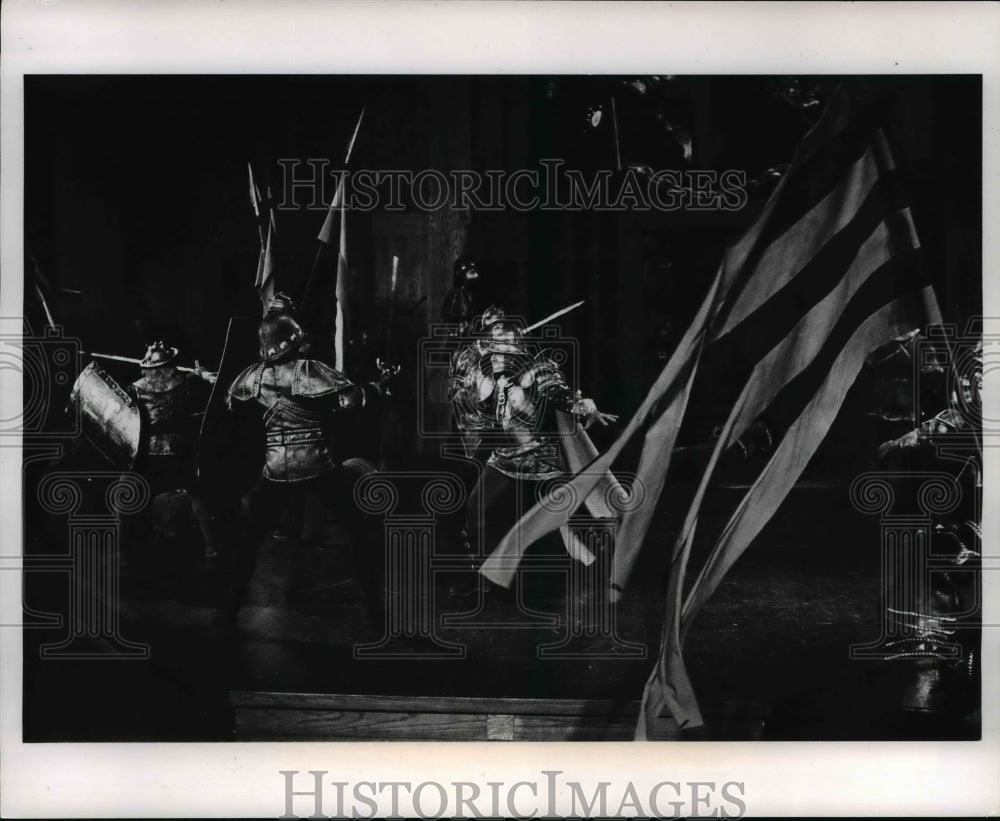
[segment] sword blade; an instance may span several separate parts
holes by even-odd
[[[573,310],[584,304],[585,300],[581,300],[576,303],[561,309],[539,321],[523,329],[522,333],[528,333]]]

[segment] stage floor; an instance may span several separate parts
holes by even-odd
[[[634,710],[656,655],[664,609],[662,571],[672,532],[653,531],[627,597],[617,608],[614,634],[574,632],[575,598],[567,595],[568,572],[550,569],[526,572],[513,591],[491,590],[473,616],[477,599],[453,599],[447,589],[462,577],[445,571],[435,575],[423,598],[434,625],[433,636],[391,636],[367,617],[342,532],[333,525],[323,548],[306,548],[293,539],[269,539],[262,545],[256,573],[239,616],[239,631],[228,636],[211,627],[214,579],[193,540],[159,546],[148,566],[132,563],[122,571],[121,635],[151,648],[147,660],[40,660],[38,647],[61,637],[55,627],[25,630],[24,736],[26,741],[165,741],[254,739],[253,728],[237,733],[236,707],[247,694],[287,693],[430,699],[462,705],[462,699],[595,701]],[[664,737],[706,739],[967,739],[979,737],[978,714],[966,704],[945,714],[918,714],[900,709],[901,694],[911,677],[910,663],[851,660],[849,646],[878,639],[882,625],[878,522],[851,509],[844,486],[798,487],[706,606],[688,637],[685,656],[707,725],[696,730],[667,732]],[[54,574],[35,574],[26,588],[28,604],[42,612],[65,598],[66,582]],[[559,564],[559,544],[534,552],[527,566]],[[60,535],[57,521],[35,535],[34,550]],[[732,504],[723,491],[714,494],[720,511]],[[393,739],[391,722],[370,737]],[[577,738],[601,737],[584,731]]]

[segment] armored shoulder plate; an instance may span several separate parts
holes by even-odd
[[[244,401],[251,400],[259,396],[262,376],[266,363],[259,362],[243,370],[233,381],[229,389],[229,396],[233,399]]]
[[[471,343],[462,346],[453,355],[449,377],[449,397],[458,427],[463,430],[483,430],[491,424],[484,411],[484,404],[495,390],[495,383],[491,375],[482,372],[482,353],[477,344]]]
[[[144,376],[130,384],[136,391],[144,393],[166,393],[175,389],[185,382],[185,375],[178,371],[169,382],[153,382]]]
[[[344,391],[353,387],[353,383],[341,373],[318,360],[310,359],[301,359],[296,362],[292,383],[291,392],[293,396],[317,398]]]
[[[521,385],[525,387],[533,383],[537,391],[542,395],[547,395],[551,392],[561,394],[572,394],[560,367],[554,360],[549,350],[542,350],[534,359],[518,380]]]

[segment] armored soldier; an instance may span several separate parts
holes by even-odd
[[[198,426],[209,396],[209,386],[214,380],[213,375],[198,368],[192,373],[183,373],[174,365],[179,350],[158,340],[150,345],[140,363],[143,375],[127,388],[139,407],[142,419],[142,438],[136,467],[149,481],[153,495],[176,490],[186,491],[203,535],[207,559],[216,557],[216,547],[210,515],[202,501],[195,474]]]
[[[978,655],[981,632],[980,622],[982,469],[980,420],[982,376],[982,345],[980,341],[956,378],[949,406],[908,433],[880,445],[879,458],[896,476],[896,492],[910,499],[914,478],[918,485],[928,469],[946,472],[955,479],[962,494],[953,511],[936,517],[927,536],[935,563],[922,598],[903,608],[896,606],[895,595],[886,615],[902,638],[894,643],[889,660],[910,663],[908,681],[904,688],[900,706],[907,711],[942,713],[971,710],[977,706]]]
[[[584,429],[595,422],[605,425],[618,417],[599,412],[593,400],[583,398],[570,388],[551,351],[545,350],[532,354],[527,347],[519,324],[506,317],[501,309],[492,306],[479,318],[475,339],[454,353],[451,367],[449,392],[457,428],[462,434],[467,454],[485,438],[496,444],[489,456],[478,488],[471,494],[468,513],[471,529],[466,534],[466,548],[472,550],[467,538],[484,530],[486,512],[499,499],[525,482],[535,482],[563,475],[567,470],[564,439],[556,415],[559,411],[575,419]],[[479,580],[471,579],[452,588],[452,595],[467,595],[476,589]]]
[[[344,445],[336,441],[331,429],[338,414],[362,409],[387,394],[387,381],[397,370],[382,366],[381,380],[359,386],[325,363],[302,354],[306,335],[299,323],[287,314],[277,311],[269,313],[259,324],[259,361],[238,375],[228,389],[229,408],[237,415],[253,415],[263,420],[264,467],[259,478],[245,500],[251,528],[250,549],[230,555],[234,562],[228,599],[220,617],[220,625],[230,627],[234,624],[243,590],[252,577],[257,549],[262,537],[292,499],[311,494],[329,508],[335,509],[343,523],[352,530],[352,541],[358,557],[357,565],[370,613],[376,602],[375,552],[352,497],[353,467],[365,463],[355,459],[345,461]],[[318,521],[313,531],[304,535],[307,541],[320,539],[322,522]]]

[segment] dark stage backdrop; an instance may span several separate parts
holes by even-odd
[[[385,352],[391,256],[401,257],[392,340],[394,358],[407,365],[408,390],[415,390],[415,343],[438,317],[455,256],[466,252],[482,259],[487,294],[511,312],[535,319],[580,298],[588,303],[561,323],[565,333],[579,339],[582,388],[603,406],[628,418],[679,336],[729,242],[770,190],[766,170],[785,164],[820,109],[793,105],[789,96],[814,86],[821,103],[834,78],[790,84],[783,78],[734,77],[646,79],[599,77],[124,76],[106,77],[38,76],[26,78],[25,244],[54,287],[81,291],[82,298],[53,297],[57,320],[92,349],[139,357],[150,339],[164,336],[209,366],[217,364],[229,315],[259,312],[253,287],[259,240],[248,196],[247,161],[279,191],[283,181],[278,159],[326,159],[337,169],[360,109],[366,110],[351,167],[378,170],[539,169],[539,160],[556,157],[585,172],[629,166],[744,170],[751,181],[750,201],[742,212],[458,211],[375,211],[350,215],[352,368]],[[915,77],[866,80],[886,98],[885,114],[945,318],[959,323],[981,311],[981,84],[978,77]],[[301,208],[278,212],[279,287],[299,293],[314,257],[323,212]],[[26,288],[26,314],[36,326],[42,319]],[[600,107],[604,117],[596,126],[591,114]]]

